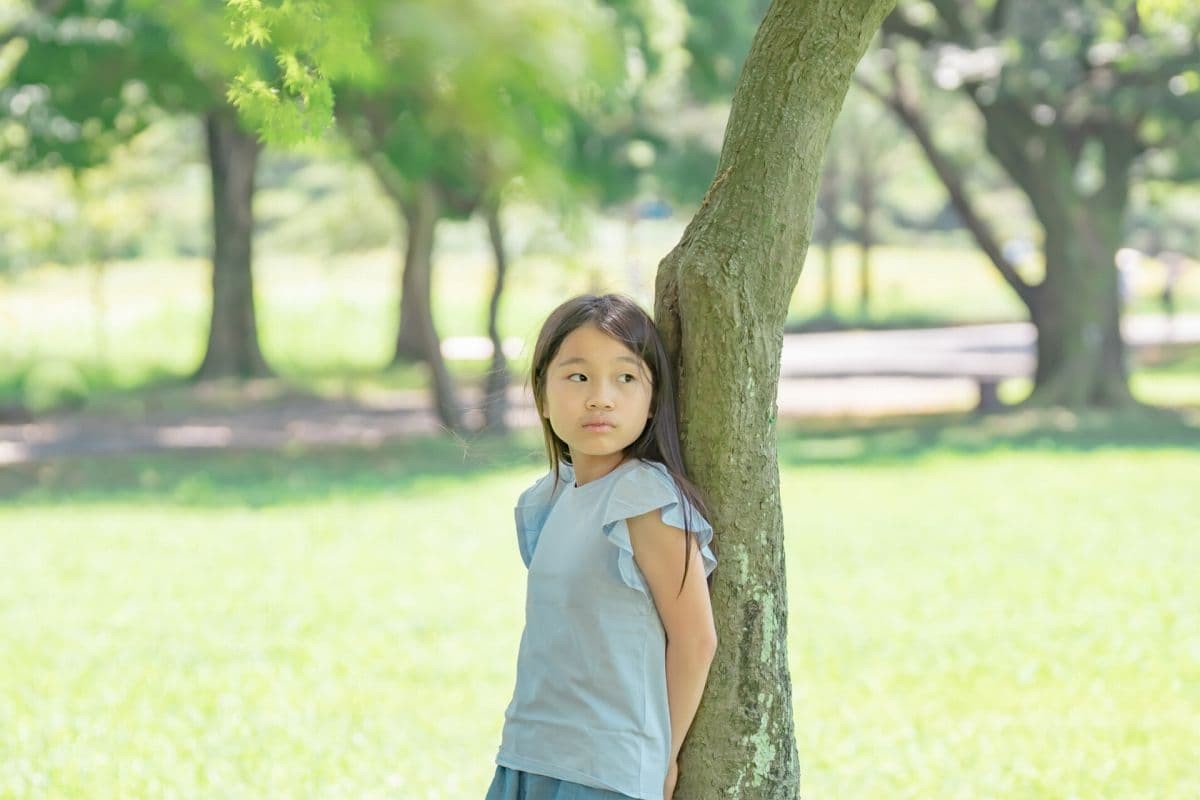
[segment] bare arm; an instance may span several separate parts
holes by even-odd
[[[690,552],[687,577],[680,592],[684,569],[684,531],[662,522],[660,509],[627,520],[635,560],[647,582],[666,633],[666,672],[671,730],[670,764],[673,772],[675,763],[700,701],[717,644],[716,633],[702,559],[693,541]]]

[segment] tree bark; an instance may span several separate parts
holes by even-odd
[[[198,379],[265,376],[271,374],[259,349],[253,287],[252,255],[254,175],[260,146],[256,136],[241,129],[233,109],[221,109],[206,114],[206,129],[212,181],[213,221],[213,264],[211,325],[204,358],[194,377]]]
[[[681,756],[678,798],[798,798],[799,768],[793,725],[791,688],[787,660],[787,603],[775,425],[779,365],[787,307],[809,245],[823,153],[856,65],[893,0],[775,0],[757,33],[734,96],[717,176],[679,243],[660,265],[656,285],[656,317],[677,367],[680,386],[681,435],[689,471],[706,494],[722,560],[713,580],[713,602],[720,642],[703,700]]]
[[[463,430],[462,410],[453,381],[441,351],[441,343],[433,318],[431,296],[431,267],[436,224],[441,215],[441,198],[436,186],[426,181],[415,185],[412,198],[401,205],[407,228],[407,240],[404,270],[406,278],[410,273],[415,276],[412,290],[421,301],[414,304],[412,314],[419,331],[421,356],[429,371],[435,408],[442,425],[453,431]],[[398,352],[395,361],[401,361]]]
[[[500,215],[499,202],[489,202],[483,207],[496,266],[495,281],[490,299],[487,324],[488,334],[492,344],[492,361],[484,382],[483,392],[484,432],[501,434],[507,431],[506,415],[508,407],[507,392],[510,379],[506,357],[503,351],[502,338],[498,329],[498,313],[507,270],[507,260]]]

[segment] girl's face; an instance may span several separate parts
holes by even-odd
[[[567,444],[578,476],[582,471],[588,480],[603,475],[623,459],[624,450],[640,436],[648,421],[653,394],[649,369],[643,360],[619,341],[591,325],[583,325],[565,337],[546,371],[543,416],[548,419],[555,434]]]

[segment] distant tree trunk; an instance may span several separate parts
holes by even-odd
[[[254,177],[260,146],[256,136],[243,130],[231,108],[208,113],[206,120],[207,143],[212,177],[213,225],[213,263],[211,323],[205,356],[194,377],[198,379],[264,376],[270,374],[259,348],[254,300],[252,253]]]
[[[893,0],[774,0],[758,32],[735,93],[716,179],[679,243],[660,265],[656,285],[656,317],[678,370],[682,435],[688,470],[705,493],[718,538],[720,562],[713,584],[713,602],[720,642],[702,703],[680,759],[679,800],[795,800],[800,791],[787,654],[787,601],[775,425],[780,358],[788,302],[797,281],[809,243],[823,153],[855,67]]]
[[[1069,131],[1056,126],[1038,127],[1026,119],[1015,121],[1012,109],[988,107],[987,145],[1028,197],[1045,234],[1045,278],[1035,288],[1028,308],[1038,333],[1035,384],[1026,406],[1114,407],[1134,404],[1125,363],[1125,348],[1120,329],[1120,297],[1115,259],[1129,194],[1129,172],[1136,153],[1131,138],[1118,128],[1102,133],[1104,185],[1086,194],[1077,185],[1075,174],[1081,148]]]
[[[436,186],[429,182],[421,182],[413,187],[412,198],[402,203],[408,238],[404,271],[406,277],[411,273],[414,277],[411,289],[420,301],[411,306],[410,318],[415,318],[420,334],[422,359],[428,367],[436,410],[442,424],[450,430],[462,430],[462,411],[454,384],[441,351],[441,342],[435,326],[432,309],[431,268],[436,224],[441,215],[441,199]],[[403,360],[397,351],[394,362]]]
[[[421,184],[416,189],[413,198],[400,201],[406,229],[406,247],[402,269],[399,325],[392,363],[397,364],[426,360],[426,319],[432,319],[432,256],[437,222],[441,215],[441,203],[434,188],[428,184]]]
[[[503,433],[507,431],[506,415],[508,407],[507,392],[510,379],[507,362],[498,328],[498,315],[507,269],[507,260],[500,215],[499,202],[485,204],[484,210],[496,268],[494,285],[490,300],[487,324],[488,334],[492,344],[492,356],[491,365],[486,376],[483,389],[484,430],[491,433]]]
[[[874,243],[875,187],[877,179],[873,155],[864,139],[859,150],[856,180],[860,219],[858,229],[858,235],[860,252],[859,303],[859,316],[865,319],[868,315],[872,290],[871,253]]]
[[[1035,387],[1027,405],[1080,407],[1089,406],[1114,407],[1134,403],[1128,385],[1124,343],[1120,331],[1120,304],[1117,272],[1114,266],[1124,208],[1100,208],[1094,203],[1076,203],[1072,207],[1039,213],[1045,230],[1046,276],[1037,289],[1031,315],[1038,333]]]
[[[94,313],[94,326],[95,354],[98,371],[106,372],[109,358],[107,336],[107,305],[104,286],[107,269],[107,261],[102,258],[97,258],[91,262],[92,272],[91,291]]]
[[[835,252],[840,226],[838,212],[841,200],[840,183],[841,177],[837,159],[829,157],[824,165],[819,185],[818,206],[820,211],[821,223],[818,228],[819,242],[823,252],[823,315],[830,318],[835,316],[835,291],[836,287],[835,268]]]
[[[348,86],[339,91],[337,120],[339,128],[361,158],[371,169],[379,185],[396,206],[405,224],[406,250],[400,272],[399,317],[391,364],[418,362],[425,359],[422,319],[427,314],[422,308],[430,304],[431,275],[426,271],[432,268],[432,259],[414,258],[414,251],[427,241],[432,249],[432,232],[413,231],[408,224],[409,216],[407,208],[417,202],[414,185],[389,157],[389,138],[396,118],[395,99],[365,94]]]
[[[397,337],[392,362],[394,364],[424,360],[423,336],[421,330],[421,319],[425,314],[422,307],[431,303],[432,259],[413,259],[414,242],[420,243],[419,239],[410,228],[406,228],[407,245],[401,280],[400,312]]]

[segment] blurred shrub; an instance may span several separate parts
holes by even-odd
[[[35,414],[55,410],[73,410],[81,408],[86,405],[90,390],[86,379],[83,374],[73,363],[63,360],[48,360],[32,365],[22,378],[22,387],[25,408]]]

